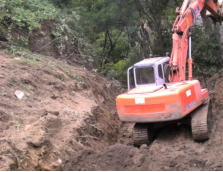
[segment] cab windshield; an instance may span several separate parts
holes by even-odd
[[[151,84],[155,83],[154,70],[154,68],[152,67],[146,67],[142,68],[137,68],[135,69],[136,77],[136,81],[137,85],[142,85]]]

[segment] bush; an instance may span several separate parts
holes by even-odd
[[[194,60],[195,75],[198,76],[204,74],[208,77],[219,71],[222,67],[223,61],[221,56],[222,56],[220,44],[220,40],[219,39],[220,37],[218,32],[216,32],[216,26],[212,26],[215,27],[214,29],[211,27],[204,28],[203,26],[195,26],[191,29],[192,33],[192,57]]]
[[[54,20],[58,14],[59,10],[54,7],[51,3],[46,0],[0,0],[0,39],[6,41],[10,44],[16,46],[28,47],[29,42],[29,38],[33,32],[34,30],[38,30],[40,33],[40,27],[43,21],[47,21]]]
[[[12,28],[20,27],[21,28],[28,27],[31,32],[34,28],[35,28],[39,27],[41,22],[45,20],[51,20],[55,19],[58,12],[58,10],[50,3],[46,0],[15,0],[11,1],[7,0],[0,0],[0,20],[1,24],[5,24],[11,27]]]

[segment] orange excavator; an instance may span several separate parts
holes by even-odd
[[[127,73],[128,91],[118,96],[116,100],[116,104],[120,120],[127,122],[134,122],[133,135],[134,144],[139,146],[143,144],[150,144],[153,138],[156,126],[165,123],[172,122],[176,122],[182,119],[189,118],[192,132],[193,139],[196,141],[203,141],[209,139],[210,127],[210,119],[211,115],[210,110],[210,97],[207,89],[201,88],[200,81],[193,79],[192,72],[192,68],[193,62],[191,54],[191,38],[190,29],[193,24],[199,15],[208,15],[216,22],[220,22],[223,20],[222,9],[222,2],[219,0],[184,0],[182,7],[177,9],[176,11],[178,15],[173,26],[173,45],[171,57],[156,57],[145,59],[135,64],[129,68]],[[186,72],[188,69],[188,77],[186,77]]]

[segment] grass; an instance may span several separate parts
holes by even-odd
[[[75,81],[76,88],[79,90],[82,90],[85,86],[86,85],[85,81],[83,77],[77,74],[73,71],[71,70],[64,64],[57,63],[52,60],[51,60],[40,55],[34,54],[28,50],[24,49],[17,49],[13,51],[13,55],[14,57],[12,63],[14,65],[19,65],[21,69],[26,70],[27,70],[30,65],[35,69],[38,70],[42,69],[46,74],[52,75],[56,78],[62,81],[65,81],[65,77],[64,74],[65,74],[70,78]],[[31,88],[27,88],[27,91],[33,95],[33,89]],[[58,69],[64,73],[57,72]],[[42,68],[46,66],[48,67],[43,69]]]
[[[13,64],[26,65],[31,65],[38,69],[41,68],[41,63],[43,60],[43,56],[41,56],[37,54],[32,53],[31,51],[25,48],[15,46],[11,46],[13,47],[10,47],[10,49],[6,49],[5,52],[6,53],[11,55],[13,59]]]
[[[13,63],[15,64],[24,65],[31,65],[38,69],[41,68],[41,64],[37,61],[34,61],[30,59],[24,58],[20,59],[14,59]]]
[[[6,97],[7,95],[7,93],[3,91],[1,92],[1,96]]]
[[[85,89],[86,87],[86,83],[83,77],[82,77],[78,75],[72,71],[71,70],[67,70],[65,67],[61,66],[57,66],[59,69],[65,73],[66,73],[67,77],[68,76],[75,81],[75,84],[76,90],[80,90],[78,91]]]
[[[36,97],[34,96],[36,95],[34,87],[31,85],[27,85],[25,89],[26,89],[26,93],[27,91],[32,97]]]
[[[79,82],[83,81],[83,78],[72,71],[68,70],[64,67],[60,65],[57,65],[58,69],[60,69],[62,71],[68,76],[72,79]]]
[[[41,57],[37,55],[33,54],[29,54],[29,55],[17,57],[14,57],[13,62],[12,60],[12,64],[17,65],[22,65],[23,68],[24,66],[25,65],[30,65],[34,67],[35,69],[39,69],[44,65],[41,62],[43,61]]]

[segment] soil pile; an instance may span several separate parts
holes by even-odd
[[[69,159],[72,153],[87,149],[97,150],[102,149],[117,142],[117,134],[119,130],[120,121],[118,120],[115,109],[114,98],[121,87],[117,83],[109,81],[92,72],[87,71],[85,68],[71,66],[62,61],[56,60],[54,58],[35,55],[27,57],[10,57],[1,52],[0,57],[1,64],[0,77],[0,170],[62,170]],[[15,95],[16,90],[22,91],[25,95],[20,101]]]

